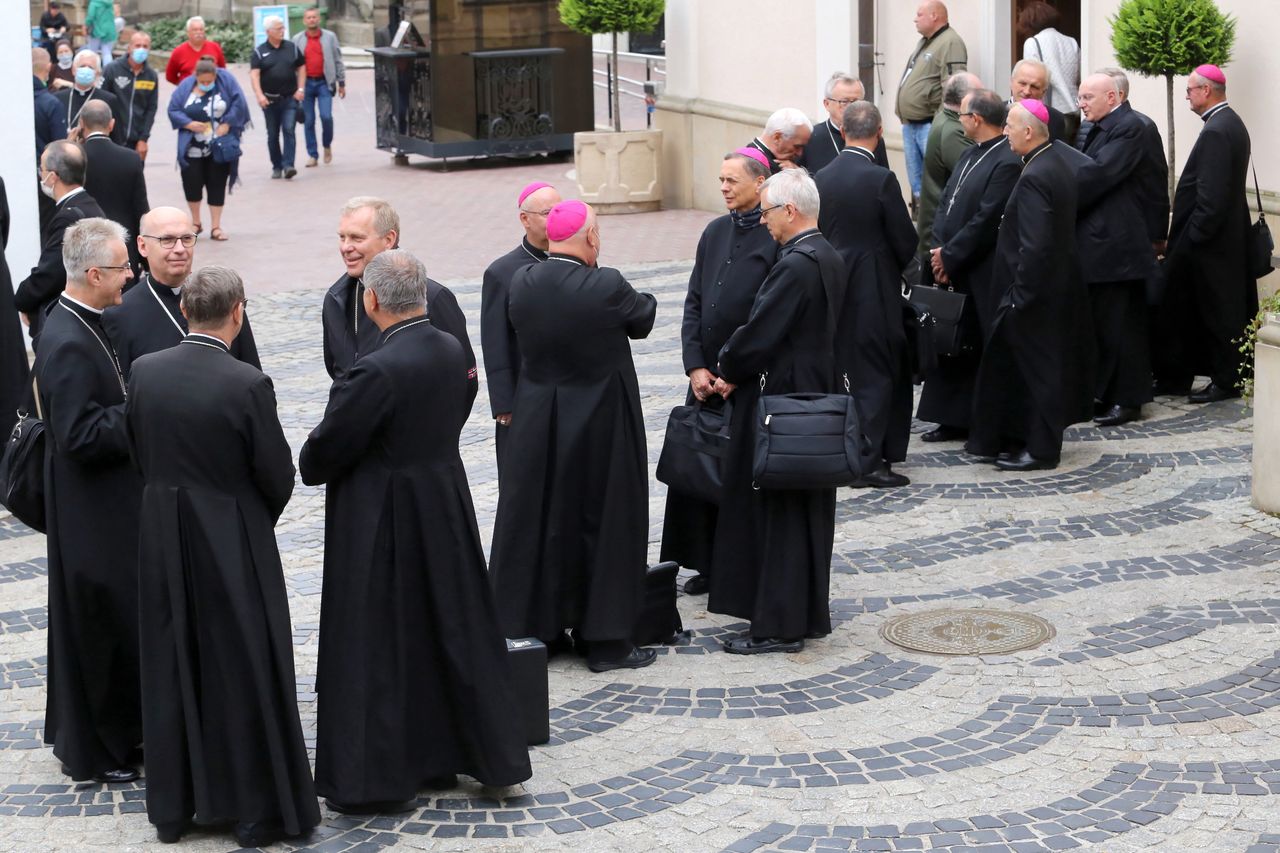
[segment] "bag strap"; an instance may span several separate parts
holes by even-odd
[[[1262,205],[1258,180],[1256,174],[1256,166],[1250,154],[1250,162],[1255,190],[1255,194],[1260,221],[1265,221],[1265,216]]]
[[[819,274],[823,284],[822,291],[828,307],[827,318],[827,330],[832,341],[833,353],[833,359],[835,352],[835,341],[838,330],[838,319],[835,314],[830,291],[815,249],[802,243],[794,247],[793,250],[805,255],[818,266]],[[760,389],[762,396],[765,389],[768,374],[766,370],[760,374]],[[851,395],[849,379],[847,373],[843,373],[842,376],[845,393]]]

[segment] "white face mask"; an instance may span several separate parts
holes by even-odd
[[[40,190],[46,197],[53,198],[54,196],[54,189],[51,183],[46,183],[44,179],[42,179],[39,185]]]

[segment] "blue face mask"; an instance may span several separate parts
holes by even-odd
[[[132,50],[131,57],[135,63],[140,64],[145,63],[150,52],[144,48]]]
[[[215,88],[216,82],[207,84],[197,83],[197,88],[201,91],[206,93],[211,91]]]
[[[75,82],[81,86],[88,86],[94,83],[97,75],[94,69],[88,66],[81,66],[75,70]]]

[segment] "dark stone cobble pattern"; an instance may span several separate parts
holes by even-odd
[[[25,633],[35,630],[44,630],[47,626],[47,608],[43,606],[23,610],[0,613],[0,635]]]
[[[18,660],[0,663],[0,689],[36,687],[44,685],[47,675],[47,657],[40,656],[33,659],[25,660]]]
[[[37,557],[30,560],[6,564],[0,567],[0,584],[9,583],[47,576],[47,557]],[[31,529],[21,526],[25,533],[20,535],[37,535]],[[3,536],[3,529],[0,527],[0,540],[12,537]],[[11,518],[4,521],[12,521]]]

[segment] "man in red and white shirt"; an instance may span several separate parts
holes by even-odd
[[[226,62],[220,45],[216,42],[206,39],[206,27],[203,17],[193,16],[186,22],[186,32],[188,40],[174,48],[167,65],[165,75],[169,83],[176,85],[193,74],[198,60],[203,56],[211,56],[219,67],[226,68]]]

